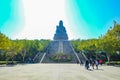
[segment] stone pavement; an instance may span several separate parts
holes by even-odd
[[[0,67],[0,80],[120,80],[120,67],[106,66],[99,66],[99,69],[97,70],[87,70],[83,67],[85,66],[81,66],[78,64],[27,64],[21,65],[19,64],[14,66],[10,66],[4,67],[5,66]]]

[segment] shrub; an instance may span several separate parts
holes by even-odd
[[[20,62],[18,61],[12,61],[14,62],[10,61],[0,61],[0,65],[7,64],[16,64]]]
[[[56,62],[68,62],[72,60],[72,56],[68,54],[62,53],[57,53],[53,55],[49,58],[52,60]]]
[[[120,61],[112,61],[110,62],[106,62],[107,65],[120,65]]]

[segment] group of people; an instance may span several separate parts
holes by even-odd
[[[95,65],[97,70],[98,68],[99,63],[101,66],[103,62],[103,60],[102,59],[98,60],[97,59],[95,60],[89,59],[91,60],[86,60],[85,64],[85,68],[88,69],[89,69],[91,65],[92,68],[93,70]]]

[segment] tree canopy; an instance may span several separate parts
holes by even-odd
[[[119,24],[115,21],[114,20],[114,25],[115,26],[111,27],[110,28],[107,32],[107,33],[102,36],[101,35],[98,39],[94,39],[80,40],[73,40],[71,41],[73,45],[73,46],[77,52],[82,51],[82,50],[89,51],[89,52],[92,51],[96,53],[99,53],[101,51],[106,53],[109,60],[110,58],[110,56],[113,55],[117,55],[116,52],[117,50],[120,54],[120,24]]]
[[[42,52],[45,51],[48,46],[50,42],[50,40],[30,40],[24,39],[20,40],[16,39],[18,40],[11,40],[3,34],[1,32],[0,35],[0,60],[4,59],[5,60],[15,60],[13,59],[19,60],[23,62],[25,62],[25,60],[29,57],[34,58],[34,57],[38,52]]]

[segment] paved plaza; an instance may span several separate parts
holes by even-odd
[[[120,67],[107,66],[103,65],[105,66],[99,66],[99,69],[98,70],[94,69],[96,70],[87,70],[83,67],[85,66],[81,66],[78,64],[23,64],[25,65],[17,64],[19,65],[9,66],[1,66],[0,69],[0,80],[120,80]]]

